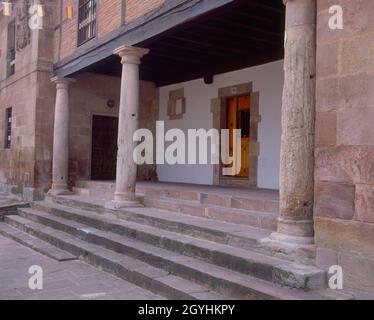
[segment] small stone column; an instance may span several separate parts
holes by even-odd
[[[68,172],[69,150],[69,87],[71,83],[75,82],[75,79],[54,77],[50,80],[56,84],[56,93],[55,114],[53,148],[52,187],[48,194],[57,195],[69,194],[68,183]]]
[[[271,239],[296,245],[308,245],[314,243],[313,213],[314,193],[314,148],[315,126],[315,95],[316,53],[316,0],[284,0],[286,7],[286,34],[284,67],[285,73],[285,81],[283,94],[282,121],[280,190],[280,217],[278,222],[277,233],[271,235]]]
[[[149,49],[140,48],[124,45],[113,52],[121,57],[122,69],[121,91],[119,113],[118,146],[116,184],[116,190],[114,196],[114,200],[108,206],[115,209],[127,207],[141,206],[140,202],[136,199],[135,192],[137,173],[137,165],[133,159],[133,152],[136,144],[133,140],[133,136],[138,127],[139,103],[139,67],[141,58],[145,55],[149,53]]]

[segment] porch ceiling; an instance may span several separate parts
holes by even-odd
[[[150,54],[143,58],[140,71],[142,80],[154,81],[159,86],[210,76],[217,74],[275,61],[283,58],[284,30],[285,11],[282,0],[248,0],[235,2],[192,20],[165,33],[136,45],[150,48]],[[112,56],[90,67],[87,71],[95,73],[117,76],[121,76],[121,65],[118,57]]]

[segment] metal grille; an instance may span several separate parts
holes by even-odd
[[[12,122],[12,108],[7,108],[6,111],[6,126],[5,147],[6,149],[10,149],[11,147],[11,140]]]
[[[15,69],[16,49],[16,29],[15,22],[11,22],[8,26],[8,55],[7,64],[8,62],[7,71],[7,76],[11,76],[15,73]]]
[[[15,72],[15,65],[16,51],[13,47],[10,51],[9,69],[9,75],[13,75]]]
[[[84,43],[88,41],[96,36],[96,13],[97,5],[96,0],[87,0],[85,1],[79,1],[78,27],[78,45],[82,45]]]

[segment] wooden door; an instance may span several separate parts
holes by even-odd
[[[118,118],[114,117],[94,115],[93,117],[92,134],[92,150],[91,173],[91,180],[115,180],[116,176],[117,147],[118,131]]]
[[[230,131],[230,143],[229,148],[230,152],[230,156],[233,156],[234,149],[233,130],[236,129],[241,129],[241,168],[239,174],[235,175],[235,168],[232,167],[232,176],[245,177],[249,177],[249,162],[250,136],[249,138],[250,130],[250,97],[248,94],[247,96],[233,97],[228,99],[227,126]]]

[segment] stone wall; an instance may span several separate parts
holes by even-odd
[[[28,1],[16,1],[12,17],[0,16],[0,46],[3,52],[0,62],[0,184],[2,189],[18,193],[23,193],[24,198],[31,199],[41,194],[43,189],[49,185],[50,175],[45,176],[44,172],[51,159],[49,153],[52,147],[51,143],[46,143],[47,147],[43,146],[46,137],[50,136],[50,131],[44,129],[54,126],[51,120],[51,113],[53,117],[54,90],[49,82],[53,72],[52,57],[53,51],[50,44],[53,39],[53,27],[51,18],[55,8],[55,0],[50,0],[46,6],[47,17],[43,20],[43,29],[27,32],[29,18],[23,14],[29,9],[22,6]],[[17,25],[16,38],[17,48],[15,66],[15,74],[8,76],[6,71],[7,67],[7,35],[8,23],[14,20]],[[10,149],[4,149],[5,129],[5,108],[12,108],[13,117],[12,128],[12,145]]]
[[[317,261],[319,266],[326,268],[334,263],[343,266],[346,286],[360,288],[364,290],[374,290],[374,138],[374,89],[374,2],[370,0],[318,0],[317,93],[315,199],[315,222],[316,240],[318,247]],[[343,7],[344,17],[344,30],[331,30],[328,26],[328,20],[331,16],[328,12],[328,7],[339,4]]]
[[[77,180],[85,180],[90,179],[91,171],[92,124],[92,115],[101,115],[118,116],[120,96],[120,78],[86,73],[76,77],[77,81],[70,89],[70,115],[71,119],[70,126],[69,161],[69,184],[74,186]],[[141,81],[140,86],[140,105],[139,128],[147,128],[155,132],[155,125],[158,115],[158,90],[152,82]],[[138,170],[139,180],[149,180],[155,178],[155,166],[140,166]],[[110,108],[106,105],[108,100],[115,100],[115,108]]]

